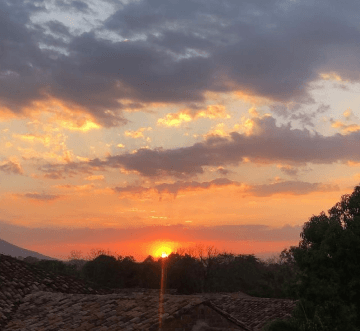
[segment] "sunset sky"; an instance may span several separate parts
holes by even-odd
[[[302,225],[313,215],[329,209],[360,182],[360,120],[359,116],[360,86],[360,2],[353,0],[242,0],[74,0],[0,0],[0,238],[18,246],[57,258],[66,259],[72,250],[81,250],[84,255],[96,247],[143,260],[149,254],[160,255],[162,245],[169,252],[179,247],[209,246],[235,253],[269,256],[298,243]]]

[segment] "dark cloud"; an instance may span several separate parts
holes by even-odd
[[[286,105],[281,103],[275,103],[269,106],[272,113],[273,114],[283,118],[288,121],[290,120],[297,121],[304,126],[306,125],[311,127],[315,127],[314,121],[318,115],[324,114],[326,112],[330,109],[330,106],[322,104],[313,110],[304,109],[304,105],[299,103],[295,103]]]
[[[299,169],[295,167],[287,165],[283,166],[279,166],[280,170],[285,174],[289,176],[296,177],[299,171]]]
[[[303,165],[307,163],[330,164],[335,162],[360,161],[360,146],[358,142],[360,138],[360,132],[353,132],[346,135],[336,134],[332,136],[324,136],[316,132],[314,133],[306,129],[291,129],[290,124],[277,127],[274,117],[253,118],[255,133],[248,135],[232,132],[229,137],[212,136],[203,141],[188,147],[173,149],[140,149],[133,153],[126,153],[118,155],[108,156],[105,160],[93,159],[88,162],[74,163],[69,163],[65,165],[45,165],[40,169],[48,174],[55,173],[72,173],[101,170],[108,168],[124,168],[130,171],[136,171],[143,176],[165,176],[186,177],[204,173],[204,167],[213,166],[239,165],[245,158],[249,158],[252,162],[278,163],[294,165]]]
[[[2,171],[8,174],[17,174],[21,175],[25,173],[24,172],[20,164],[12,161],[4,161],[0,166],[0,171]]]
[[[224,178],[218,178],[209,182],[202,182],[202,183],[194,181],[189,182],[179,181],[172,183],[164,183],[150,187],[135,186],[117,187],[114,188],[114,191],[118,193],[124,193],[141,194],[151,191],[149,190],[154,190],[159,194],[163,193],[167,193],[172,194],[175,198],[180,191],[192,190],[201,189],[207,189],[211,187],[218,187],[232,185],[240,185],[240,183]]]
[[[49,36],[44,29],[32,23],[30,18],[33,13],[46,10],[45,1],[1,0],[0,5],[0,33],[2,48],[0,58],[0,103],[15,113],[20,113],[34,101],[40,101],[52,96],[59,99],[69,106],[79,106],[94,117],[97,122],[108,127],[127,123],[121,111],[127,106],[120,100],[130,100],[134,103],[160,102],[169,103],[203,103],[206,91],[221,92],[240,90],[282,102],[293,101],[308,103],[312,101],[309,95],[309,83],[315,80],[321,72],[334,72],[351,81],[358,81],[360,66],[358,59],[360,47],[360,33],[356,14],[360,9],[360,3],[350,0],[341,2],[341,6],[334,0],[306,1],[272,0],[243,1],[227,0],[219,1],[181,0],[165,3],[161,0],[143,0],[124,3],[97,29],[105,33],[111,31],[118,34],[120,38],[129,38],[128,42],[113,41],[100,38],[96,30],[74,36],[69,35],[66,27],[57,22],[49,22],[48,27],[57,35],[67,36],[66,40]],[[64,10],[90,11],[87,2],[56,0],[55,5]],[[311,126],[311,115],[300,113],[293,117]]]
[[[230,173],[230,171],[222,167],[219,167],[217,170],[218,173],[222,175],[226,175]]]
[[[50,21],[45,25],[47,25],[52,33],[63,36],[68,37],[72,36],[71,35],[68,28],[62,23],[58,21]]]
[[[238,192],[251,196],[264,197],[282,193],[296,195],[305,195],[314,192],[325,192],[338,191],[339,189],[338,185],[333,185],[317,183],[311,183],[299,181],[286,181],[282,182],[262,185],[246,185]],[[204,190],[213,187],[220,187],[232,185],[237,186],[241,186],[242,183],[224,178],[218,178],[209,182],[198,182],[194,181],[190,182],[179,181],[172,183],[165,183],[156,185],[152,187],[135,186],[129,185],[125,187],[115,187],[113,190],[121,195],[128,193],[138,195],[142,195],[154,190],[160,195],[163,193],[167,193],[172,194],[175,199],[179,192],[202,189]]]
[[[55,0],[55,5],[61,9],[63,10],[72,11],[77,11],[86,13],[89,12],[90,9],[86,2],[77,0],[72,0],[68,1],[64,0]]]
[[[58,195],[47,194],[31,193],[27,193],[20,196],[34,200],[43,201],[52,201],[60,198],[60,196]]]
[[[246,193],[260,197],[270,196],[275,194],[279,194],[283,193],[297,195],[303,195],[308,194],[314,192],[325,192],[338,191],[340,190],[337,185],[333,185],[317,183],[310,183],[298,181],[287,181],[283,182],[275,183],[271,184],[257,185],[251,187],[246,190]]]

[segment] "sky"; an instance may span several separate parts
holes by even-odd
[[[93,249],[109,250],[123,256],[131,255],[140,261],[146,257],[185,248],[215,246],[219,251],[260,256],[272,256],[299,242],[302,225],[312,216],[328,210],[345,194],[351,193],[360,180],[360,120],[359,116],[360,86],[360,26],[358,18],[360,3],[354,0],[337,1],[333,0],[171,0],[86,0],[0,0],[0,238],[18,246],[65,260],[74,249],[85,255]]]

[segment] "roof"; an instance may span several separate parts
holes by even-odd
[[[234,298],[234,296],[228,295],[226,296],[215,296],[212,298],[212,302],[221,309],[225,311],[241,321],[250,328],[255,331],[260,331],[265,324],[278,318],[285,318],[292,314],[297,302],[293,300],[285,299],[264,298],[246,297]]]
[[[17,308],[20,300],[30,293],[41,291],[69,293],[94,294],[99,294],[112,293],[111,289],[95,289],[79,279],[68,276],[57,275],[43,270],[33,265],[31,265],[10,256],[0,254],[0,328],[6,324]]]
[[[23,325],[32,326],[32,330],[61,330],[61,325],[67,330],[71,330],[73,325],[83,324],[83,328],[99,320],[104,321],[100,328],[91,330],[125,330],[124,327],[131,327],[137,330],[151,330],[150,325],[156,329],[158,321],[159,291],[142,289],[119,289],[93,288],[84,282],[73,277],[56,275],[11,257],[0,254],[0,329],[5,331],[26,330]],[[295,306],[296,302],[290,300],[255,298],[239,293],[215,293],[187,296],[164,294],[164,321],[169,318],[178,316],[200,304],[205,304],[224,316],[229,320],[245,329],[257,331],[266,323],[276,318],[281,318],[290,313]],[[39,328],[41,324],[44,328]]]
[[[120,294],[95,295],[52,293],[42,291],[27,295],[12,319],[4,329],[4,331],[34,330],[32,329],[44,330],[139,330],[145,331],[159,330],[159,295],[140,293],[125,296]],[[212,304],[201,296],[182,296],[165,294],[163,302],[164,312],[162,316],[162,322],[170,321],[184,314],[200,304],[206,304],[227,318],[234,324],[240,327],[245,331],[250,331],[244,324]]]

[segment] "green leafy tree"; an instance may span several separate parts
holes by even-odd
[[[288,251],[296,263],[299,269],[296,282],[292,286],[293,296],[300,299],[292,318],[296,323],[298,330],[323,330],[340,331],[344,330],[351,331],[360,330],[360,190],[360,186],[357,186],[352,194],[342,196],[341,201],[329,210],[327,215],[323,212],[316,216],[312,216],[304,225],[298,247],[292,247]]]

